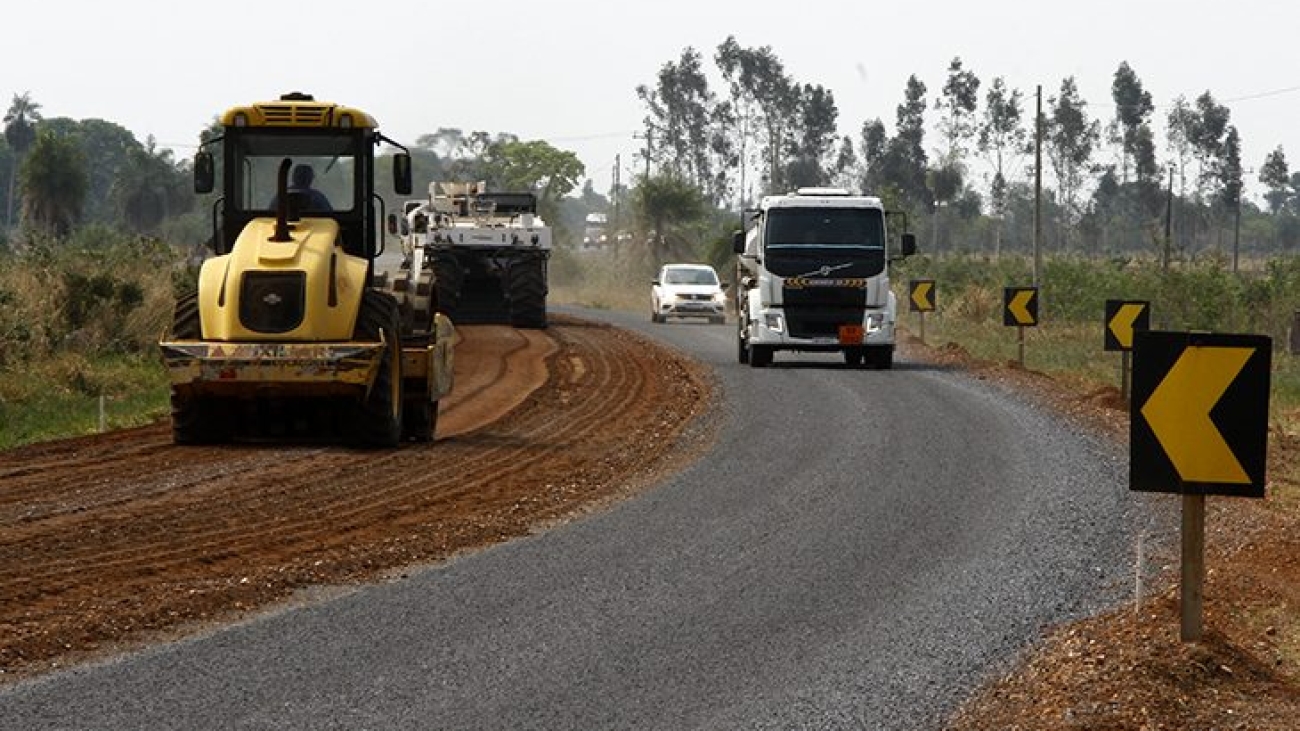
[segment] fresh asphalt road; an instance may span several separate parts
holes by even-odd
[[[1125,454],[989,385],[900,357],[893,371],[849,370],[835,357],[778,353],[774,367],[755,370],[736,363],[734,325],[663,324],[625,314],[580,312],[650,334],[714,367],[719,388],[718,440],[704,457],[631,500],[556,529],[411,573],[407,578],[268,614],[229,629],[0,689],[1,729],[934,729],[981,682],[1005,667],[1048,626],[1124,599],[1132,580],[1134,535],[1147,526],[1154,504],[1127,491]]]

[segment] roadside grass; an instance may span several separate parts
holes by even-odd
[[[0,370],[0,450],[41,441],[96,433],[100,426],[100,397],[103,396],[104,428],[109,430],[144,425],[166,416],[169,411],[169,397],[165,373],[159,360],[142,354],[87,356],[65,351],[19,369],[7,368]]]

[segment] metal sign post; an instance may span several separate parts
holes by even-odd
[[[910,310],[918,313],[920,338],[923,343],[925,340],[925,314],[936,309],[936,294],[935,279],[918,279],[909,281],[909,302]]]
[[[1205,540],[1205,494],[1183,494],[1182,499],[1180,608],[1180,637],[1183,642],[1199,642],[1203,633],[1203,591],[1205,572],[1204,554]]]
[[[1209,494],[1263,498],[1266,483],[1267,429],[1271,365],[1271,340],[1267,336],[1143,331],[1135,333],[1133,352],[1133,395],[1130,407],[1130,490],[1181,493],[1182,497],[1181,638],[1185,643],[1201,640],[1203,608],[1205,496]]]
[[[1016,326],[1018,330],[1018,359],[1021,367],[1025,366],[1025,328],[1029,326],[1037,326],[1039,317],[1039,308],[1038,287],[1004,287],[1004,305],[1003,316],[1004,326]]]
[[[1129,402],[1130,351],[1132,351],[1134,332],[1149,330],[1150,304],[1147,300],[1106,300],[1103,326],[1104,336],[1104,351],[1121,351],[1121,394],[1125,403]]]

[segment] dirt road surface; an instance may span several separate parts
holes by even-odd
[[[363,451],[329,445],[180,447],[171,444],[170,423],[0,452],[0,669],[0,683],[201,628],[285,600],[306,588],[382,579],[386,571],[520,536],[593,507],[642,483],[708,437],[697,416],[707,412],[710,390],[706,373],[683,358],[622,330],[557,316],[548,330],[516,330],[502,325],[461,327],[454,392],[441,403],[436,442],[388,451]]]

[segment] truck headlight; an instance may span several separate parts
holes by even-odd
[[[781,314],[777,313],[766,313],[764,316],[764,324],[767,329],[779,333],[784,331],[783,318]]]
[[[884,313],[868,313],[866,320],[866,330],[869,332],[876,332],[883,328],[884,320]]]

